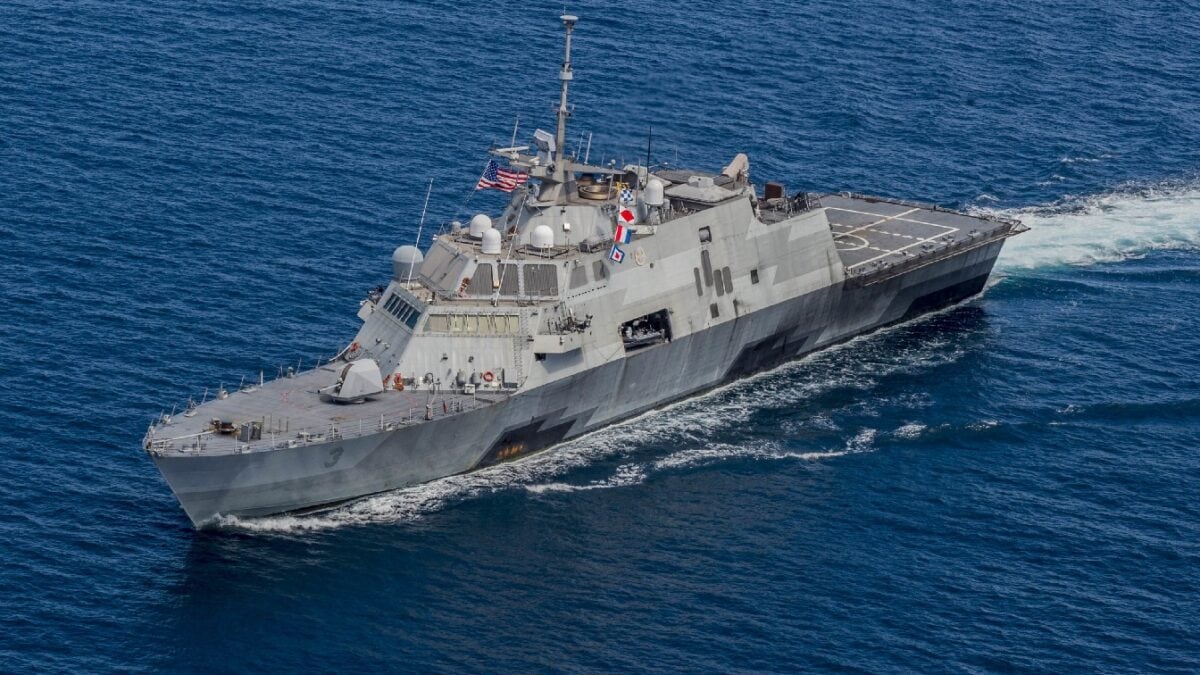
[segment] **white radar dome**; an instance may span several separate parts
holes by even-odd
[[[530,242],[531,246],[537,249],[548,249],[552,247],[554,243],[554,233],[551,227],[547,225],[539,225],[533,229],[530,235]]]
[[[392,258],[394,280],[404,282],[416,276],[423,259],[423,254],[416,246],[404,245],[395,249]]]
[[[486,214],[477,214],[471,220],[469,226],[469,233],[472,238],[480,239],[486,231],[492,229],[492,220]]]
[[[646,186],[644,200],[647,205],[656,207],[664,205],[664,184],[657,178],[651,177]]]
[[[490,228],[482,233],[481,250],[482,254],[497,255],[501,253],[502,243],[502,237],[500,231]]]

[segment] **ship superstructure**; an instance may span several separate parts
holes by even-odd
[[[569,85],[573,78],[569,44],[576,19],[565,15],[566,41],[556,133],[536,132],[534,145],[492,149],[513,183],[511,201],[496,218],[480,214],[439,234],[425,252],[409,245],[395,249],[391,281],[369,293],[357,311],[364,324],[336,358],[315,368],[221,395],[182,414],[159,419],[146,434],[145,446],[194,523],[201,526],[223,515],[254,516],[319,507],[516,459],[581,434],[888,324],[912,318],[981,292],[1005,239],[1025,229],[1015,221],[966,215],[932,206],[849,194],[789,194],[781,183],[751,184],[749,159],[741,154],[716,173],[641,165],[591,166],[565,153]]]

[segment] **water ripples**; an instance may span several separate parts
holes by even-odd
[[[6,313],[0,328],[0,562],[0,661],[12,670],[277,670],[405,668],[415,670],[1197,670],[1197,502],[1200,354],[1197,344],[1200,131],[1196,12],[1161,3],[1010,7],[973,0],[940,8],[868,1],[852,11],[775,2],[736,9],[701,1],[682,13],[636,3],[580,13],[572,133],[594,132],[592,160],[641,158],[653,124],[655,161],[716,168],[746,150],[756,180],[782,180],[791,189],[855,189],[1020,217],[1034,229],[1008,243],[984,300],[872,336],[510,464],[305,515],[228,522],[219,532],[194,533],[137,444],[146,423],[168,402],[330,353],[354,330],[357,300],[387,275],[391,248],[412,241],[427,179],[435,179],[431,213],[438,222],[499,208],[499,195],[470,193],[490,142],[506,143],[517,114],[524,134],[552,123],[560,5],[334,4],[319,0],[279,4],[75,2],[69,10],[33,0],[7,2],[0,62],[0,298]]]

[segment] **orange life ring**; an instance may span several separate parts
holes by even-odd
[[[494,374],[490,371],[485,371],[482,376],[482,378],[485,382],[490,383],[495,379]]]
[[[360,346],[358,342],[356,341],[350,345],[349,351],[351,352],[355,352],[359,351]]]

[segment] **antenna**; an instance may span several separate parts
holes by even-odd
[[[569,115],[568,98],[568,84],[574,78],[570,60],[571,42],[571,35],[575,24],[579,18],[573,15],[565,14],[560,17],[565,27],[565,40],[564,61],[560,70],[561,90],[560,103],[557,115],[556,151],[555,164],[555,181],[561,184],[566,182],[565,147],[566,122]]]
[[[646,167],[648,172],[651,164],[651,150],[653,133],[653,129],[652,124],[649,129],[647,144]]]
[[[423,229],[423,226],[432,189],[433,179],[431,178],[428,186],[427,193],[421,215],[419,225],[415,246],[419,249],[419,243]],[[406,282],[406,286],[411,283],[412,272],[415,265],[409,265],[409,273]]]
[[[586,152],[585,153],[584,164],[588,164],[588,162],[590,155],[590,149],[592,142],[592,132],[589,132]]]
[[[516,140],[517,138],[520,120],[520,116],[521,115],[517,114],[515,119],[514,128],[509,148],[516,147]]]

